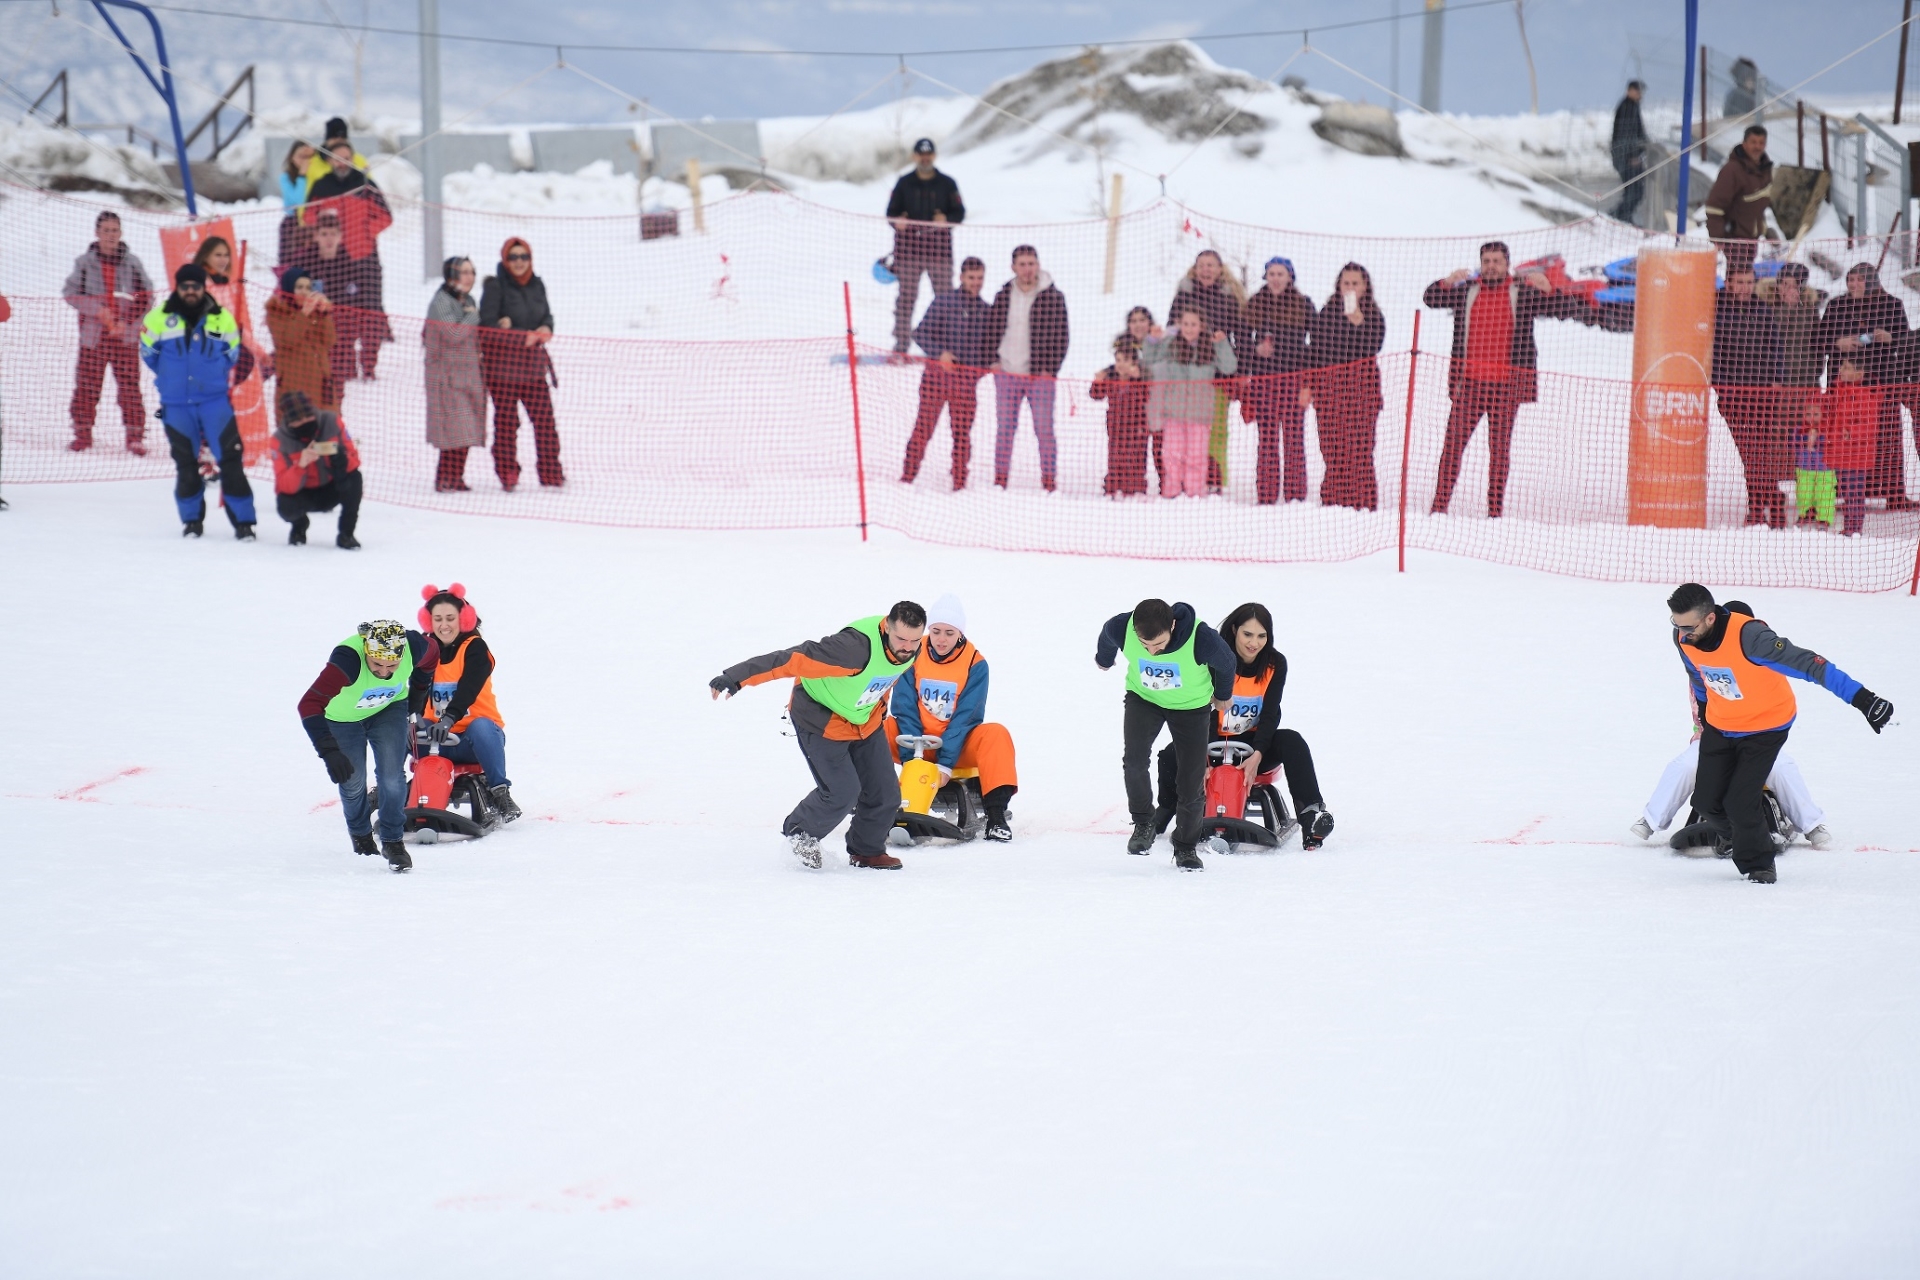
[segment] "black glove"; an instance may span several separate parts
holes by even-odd
[[[330,779],[337,784],[343,784],[353,776],[355,767],[345,754],[339,750],[337,746],[330,744],[321,750],[320,755],[327,769]]]
[[[709,683],[710,689],[730,697],[738,693],[741,686],[728,680],[724,675],[714,677]]]
[[[1876,734],[1880,733],[1892,717],[1894,710],[1893,704],[1862,687],[1851,700],[1851,705],[1860,711]]]

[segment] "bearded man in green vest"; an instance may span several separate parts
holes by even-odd
[[[335,647],[325,667],[298,703],[302,722],[339,793],[354,852],[364,855],[383,854],[395,872],[411,869],[412,860],[402,841],[407,784],[403,769],[408,750],[409,722],[425,706],[438,660],[438,645],[393,619],[361,623],[354,633]],[[373,752],[377,781],[380,845],[375,844],[367,787],[367,748]]]
[[[1127,846],[1129,854],[1148,854],[1157,835],[1150,770],[1153,745],[1163,724],[1170,732],[1176,767],[1176,810],[1172,836],[1175,866],[1186,872],[1204,869],[1196,851],[1203,814],[1208,745],[1213,709],[1225,710],[1233,692],[1236,663],[1231,647],[1186,604],[1147,599],[1104,624],[1094,658],[1099,669],[1110,670],[1119,655],[1125,659],[1123,775],[1134,829]]]
[[[899,869],[903,863],[886,851],[886,839],[902,802],[888,737],[881,731],[893,683],[914,663],[926,625],[926,610],[912,601],[901,601],[884,616],[865,617],[822,639],[775,651],[734,665],[710,681],[713,699],[730,698],[742,688],[782,678],[795,680],[788,713],[816,786],[787,817],[782,827],[796,856],[809,868],[821,867],[820,841],[851,814],[846,843],[851,864],[866,869]]]

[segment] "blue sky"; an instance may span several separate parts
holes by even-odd
[[[840,49],[881,53],[1220,33],[1321,26],[1313,43],[1385,84],[1394,81],[1392,26],[1326,31],[1330,22],[1416,11],[1417,0],[1282,0],[1278,3],[1148,3],[1130,0],[724,0],[534,7],[521,0],[442,0],[442,30],[569,44],[567,59],[614,86],[613,91],[564,73],[549,74],[478,113],[476,120],[626,120],[626,99],[645,97],[665,111],[690,118],[825,113],[887,75],[891,58],[618,53],[598,48],[610,44],[686,45],[693,48]],[[355,30],[361,23],[413,29],[418,9],[406,0],[182,0],[172,9],[159,4],[191,119],[243,65],[260,63],[263,106],[291,99],[343,109],[352,106]],[[1526,0],[1525,13],[1544,109],[1611,105],[1628,75],[1648,78],[1656,98],[1679,96],[1683,7],[1678,0]],[[107,40],[89,5],[65,0],[56,19],[47,0],[0,0],[0,82],[10,89],[14,113],[62,67],[73,67],[78,115],[92,119],[131,117],[151,127],[161,120],[153,96]],[[1701,38],[1715,48],[1752,55],[1777,83],[1795,83],[1899,21],[1900,0],[1851,0],[1840,4],[1782,0],[1705,0]],[[1528,107],[1528,78],[1513,4],[1453,12],[1447,19],[1443,106],[1474,112],[1517,112]],[[554,61],[552,50],[448,41],[444,61],[448,118],[475,108]],[[368,113],[414,114],[417,100],[417,44],[411,37],[368,33],[362,45],[362,99]],[[918,52],[908,64],[974,92],[1051,54],[1040,52],[973,54]],[[1890,92],[1897,47],[1891,39],[1809,87],[1808,96]],[[1297,35],[1204,42],[1216,60],[1266,75],[1300,43]],[[1382,95],[1319,59],[1295,66],[1313,85],[1377,101]],[[1417,96],[1421,22],[1398,23],[1400,92]],[[319,27],[240,21],[186,12],[190,7],[314,21]],[[898,81],[882,85],[867,102],[884,101]]]

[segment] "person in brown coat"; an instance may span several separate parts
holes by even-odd
[[[1306,500],[1308,493],[1305,448],[1305,411],[1300,402],[1304,371],[1309,363],[1308,338],[1316,313],[1313,303],[1296,286],[1292,262],[1277,256],[1266,263],[1263,286],[1247,302],[1244,321],[1245,343],[1241,366],[1248,379],[1244,412],[1256,422],[1258,430],[1256,489],[1259,504],[1275,504],[1283,497],[1289,502]]]
[[[1705,200],[1706,223],[1709,236],[1725,250],[1727,270],[1753,265],[1759,240],[1767,234],[1765,215],[1771,205],[1773,165],[1766,153],[1767,129],[1757,124],[1747,127],[1741,145],[1728,157]]]
[[[338,337],[330,297],[314,290],[310,270],[296,266],[282,273],[279,289],[266,301],[267,324],[274,341],[274,368],[279,396],[291,391],[303,392],[317,409],[336,412],[340,405],[339,384],[330,356]]]

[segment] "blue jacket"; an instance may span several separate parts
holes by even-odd
[[[913,332],[913,339],[929,357],[937,360],[943,352],[952,352],[958,364],[977,370],[985,370],[992,362],[987,330],[990,307],[977,295],[957,289],[936,297]]]
[[[201,403],[227,399],[230,374],[240,355],[239,331],[231,313],[209,298],[200,320],[188,329],[171,296],[145,316],[141,338],[141,358],[154,375],[161,404]]]
[[[983,657],[976,657],[966,674],[966,682],[955,702],[953,715],[942,734],[942,742],[934,758],[935,763],[950,770],[954,768],[970,733],[983,723],[989,683],[988,663]],[[895,682],[892,698],[892,712],[901,735],[917,736],[923,733],[917,662]]]

